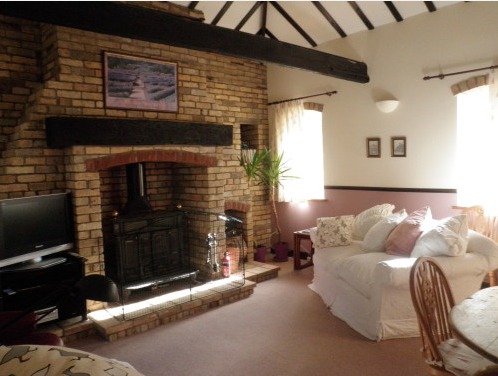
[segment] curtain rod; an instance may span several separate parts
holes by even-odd
[[[435,78],[443,79],[448,76],[450,76],[468,73],[485,70],[490,70],[498,68],[498,65],[492,65],[492,66],[467,70],[449,73],[445,74],[441,74],[432,76],[427,76],[423,77],[423,80],[429,80]]]
[[[337,94],[337,91],[328,91],[330,92],[326,92],[318,94],[301,97],[290,99],[279,101],[268,103],[268,105],[272,105],[277,104],[288,102],[295,100],[297,100],[309,98],[323,95],[327,95],[330,96],[334,94]]]

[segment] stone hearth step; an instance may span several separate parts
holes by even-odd
[[[47,324],[40,327],[40,331],[49,331],[60,335],[66,344],[79,338],[83,338],[93,333],[97,333],[107,340],[112,341],[132,335],[150,330],[158,326],[199,314],[211,309],[249,297],[258,283],[277,277],[281,267],[277,265],[255,262],[245,264],[245,282],[236,287],[218,287],[196,295],[197,299],[173,302],[165,308],[132,318],[124,320],[114,317],[103,310],[89,313],[89,320],[82,321],[68,320],[54,324]]]

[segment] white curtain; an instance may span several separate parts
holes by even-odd
[[[283,159],[286,167],[290,168],[289,173],[285,174],[296,178],[284,179],[278,191],[278,201],[291,202],[300,202],[312,199],[324,199],[323,149],[322,126],[322,111],[305,110],[303,100],[296,100],[275,105],[275,122],[272,136],[272,149],[279,154],[283,153]]]
[[[463,91],[457,94],[457,199],[458,205],[466,207],[480,204],[488,215],[498,215],[498,175],[495,169],[495,164],[498,160],[498,133],[497,98],[498,88],[495,71],[490,76],[487,84]]]

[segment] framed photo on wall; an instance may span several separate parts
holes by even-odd
[[[392,137],[391,140],[391,145],[392,157],[406,157],[406,137]]]
[[[108,108],[173,112],[178,112],[178,81],[177,64],[169,62],[108,52],[104,52],[104,94],[105,106]]]
[[[367,149],[367,157],[372,158],[380,158],[381,156],[381,143],[380,138],[367,138],[367,145],[366,143]]]

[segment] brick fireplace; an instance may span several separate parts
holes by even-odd
[[[174,47],[0,16],[0,47],[5,52],[0,55],[1,106],[0,111],[0,198],[10,198],[71,190],[73,197],[76,233],[76,252],[87,259],[86,273],[103,273],[105,269],[103,253],[103,224],[116,212],[121,210],[126,200],[126,164],[144,162],[148,172],[148,196],[153,210],[173,210],[179,202],[184,209],[218,213],[233,210],[244,222],[244,234],[248,247],[248,259],[252,259],[252,244],[264,241],[270,233],[270,211],[266,193],[259,187],[249,186],[239,162],[242,141],[260,149],[268,143],[266,67],[260,63]],[[200,123],[232,128],[232,142],[228,145],[175,144],[171,143],[146,145],[128,140],[125,134],[116,135],[126,141],[116,145],[78,144],[67,146],[47,146],[46,120],[52,117],[131,120],[184,123],[187,127]],[[104,50],[178,63],[178,89],[179,111],[174,113],[132,110],[106,109],[103,99],[102,58]],[[145,123],[142,132],[149,132]]]

